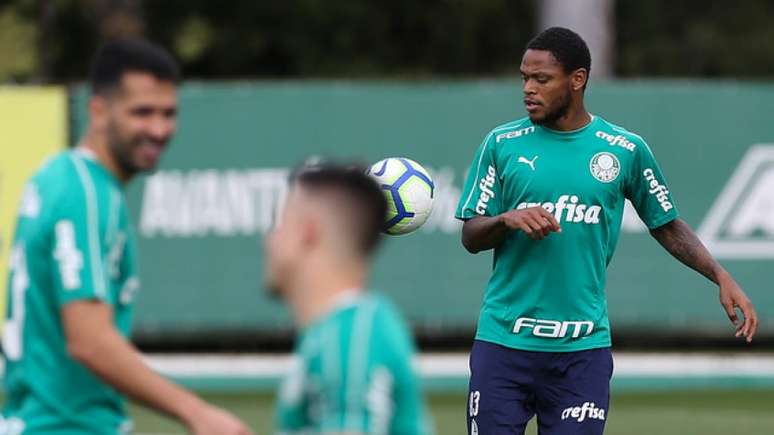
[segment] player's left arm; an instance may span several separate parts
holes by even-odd
[[[672,193],[651,149],[643,139],[636,135],[630,140],[637,145],[633,152],[624,188],[625,195],[633,204],[641,219],[648,227],[652,236],[669,252],[684,264],[700,273],[719,286],[720,301],[730,320],[737,328],[736,335],[744,337],[749,343],[755,334],[758,323],[757,316],[750,300],[731,276],[712,256],[689,226],[680,218]],[[740,308],[744,316],[744,320],[740,322],[735,309]]]
[[[720,301],[730,320],[736,327],[736,337],[745,337],[748,343],[752,341],[758,326],[758,320],[756,312],[752,303],[745,293],[729,273],[716,261],[690,227],[682,220],[678,218],[673,220],[666,224],[650,230],[650,234],[671,254],[682,263],[698,272],[719,286],[719,293]],[[740,309],[744,317],[743,321],[739,321],[736,308]]]

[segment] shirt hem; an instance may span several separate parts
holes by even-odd
[[[553,346],[538,345],[522,343],[513,343],[505,340],[495,339],[484,336],[476,335],[475,340],[488,342],[516,350],[535,352],[547,352],[551,353],[568,352],[576,352],[604,348],[608,348],[612,347],[612,340],[608,337],[606,341],[601,341],[590,342],[587,344],[580,344]]]

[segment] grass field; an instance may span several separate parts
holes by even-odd
[[[756,435],[774,435],[774,390],[761,391],[711,391],[614,394],[606,431],[607,435],[726,435],[733,434]],[[233,411],[250,424],[257,435],[272,434],[272,397],[267,395],[225,394],[219,395],[206,395],[207,399]],[[438,435],[466,435],[464,416],[466,399],[464,394],[429,395],[430,405]],[[162,434],[185,433],[180,426],[164,418],[138,407],[132,407],[138,434]],[[535,435],[536,431],[533,425],[526,433]]]

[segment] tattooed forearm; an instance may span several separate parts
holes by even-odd
[[[718,272],[723,269],[712,256],[693,231],[682,219],[677,219],[669,223],[650,231],[651,235],[669,252],[676,258],[684,264],[700,273],[713,282],[718,283]]]

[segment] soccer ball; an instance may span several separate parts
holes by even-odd
[[[431,213],[435,186],[429,174],[421,165],[414,161],[406,158],[388,158],[378,162],[370,167],[366,172],[376,180],[382,189],[387,201],[388,211],[383,231],[388,234],[393,235],[407,234],[419,228],[427,219]]]

